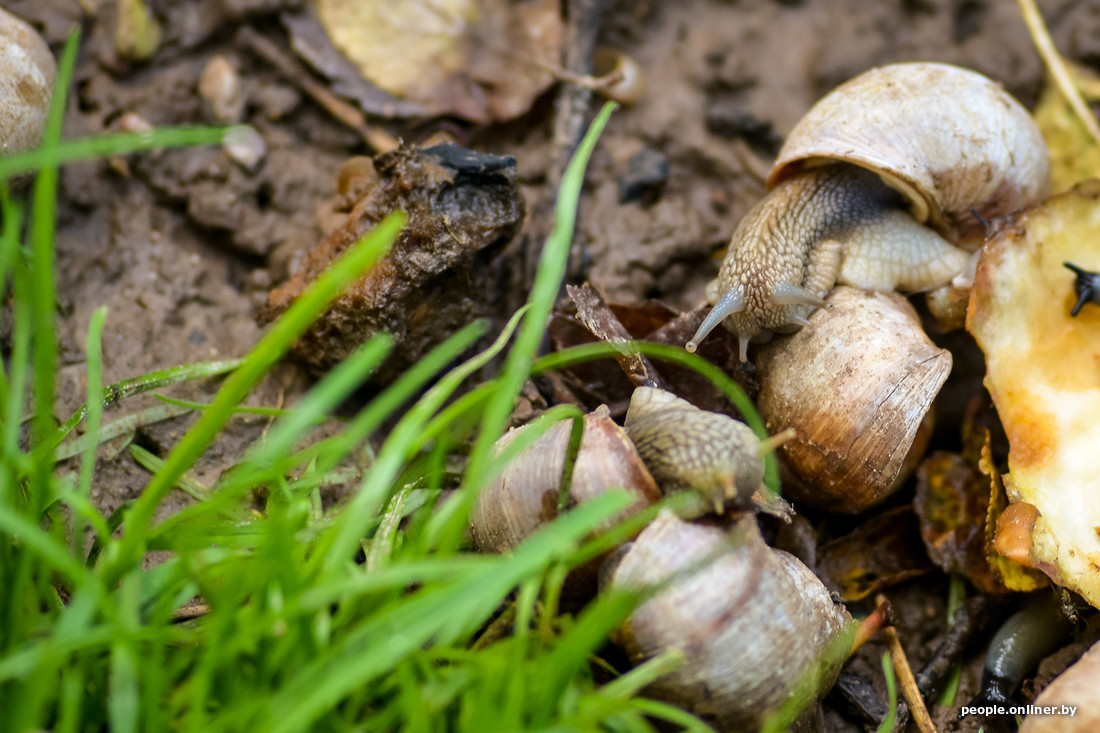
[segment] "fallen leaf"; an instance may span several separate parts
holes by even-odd
[[[388,93],[417,104],[431,114],[452,114],[477,122],[510,119],[526,112],[535,98],[555,80],[551,70],[559,66],[562,31],[559,0],[317,0],[317,14],[335,46],[358,66],[364,77]]]
[[[885,512],[869,520],[847,535],[822,545],[818,553],[817,574],[829,589],[838,592],[845,601],[859,600],[878,590],[927,573],[932,569],[921,538],[919,523],[910,506],[903,506]]]
[[[1048,79],[1033,114],[1049,150],[1051,167],[1052,190],[1057,193],[1062,192],[1083,181],[1100,176],[1100,144],[1094,139],[1055,83]],[[1073,82],[1086,102],[1100,101],[1100,76],[1085,68],[1066,61],[1067,69]]]

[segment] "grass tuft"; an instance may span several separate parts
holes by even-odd
[[[386,334],[370,340],[289,408],[246,408],[240,403],[338,293],[384,255],[405,221],[400,213],[387,218],[312,285],[245,356],[236,360],[174,367],[104,386],[100,343],[111,316],[101,307],[88,323],[87,401],[60,426],[51,419],[56,375],[54,219],[58,166],[74,159],[222,140],[224,129],[166,130],[72,141],[59,140],[62,91],[42,149],[0,161],[0,177],[37,170],[30,208],[0,186],[0,277],[11,303],[12,336],[0,376],[0,669],[0,708],[12,729],[93,730],[479,730],[566,727],[577,730],[653,730],[655,718],[704,731],[690,714],[637,696],[648,680],[680,661],[677,654],[662,657],[602,687],[595,680],[591,658],[638,601],[629,595],[609,594],[574,616],[557,608],[565,575],[646,520],[637,516],[602,533],[632,500],[615,491],[565,513],[505,557],[471,553],[465,532],[472,501],[514,452],[559,420],[579,417],[572,406],[550,409],[503,456],[492,453],[520,388],[533,370],[555,367],[535,356],[564,272],[586,162],[613,107],[601,111],[564,178],[557,218],[531,298],[490,347],[450,369],[486,330],[480,321],[459,331],[343,423],[337,434],[301,447],[303,437],[361,384],[391,351]],[[164,458],[132,445],[131,454],[151,475],[144,492],[106,516],[94,504],[102,442],[147,422],[195,410],[194,425]],[[273,416],[273,425],[213,487],[197,483],[190,470],[234,414],[250,411]],[[163,398],[165,403],[104,424],[104,407],[182,381],[227,374],[209,405]],[[459,387],[507,349],[499,376],[457,397]],[[325,511],[319,489],[336,481],[355,487],[346,504]],[[193,503],[166,519],[154,520],[166,495],[175,488],[187,492]],[[77,44],[71,39],[60,64],[59,90],[66,88]],[[386,424],[392,425],[376,454],[367,441]],[[166,551],[160,565],[145,567],[149,550]],[[24,211],[29,212],[27,247],[23,244]]]

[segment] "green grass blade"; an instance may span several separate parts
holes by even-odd
[[[56,463],[88,451],[88,445],[94,446],[124,435],[133,433],[140,427],[153,424],[186,414],[192,411],[189,407],[180,407],[169,404],[161,404],[136,412],[103,425],[94,434],[90,432],[59,444],[54,450],[52,456]]]
[[[238,369],[229,376],[210,407],[180,441],[168,457],[162,471],[155,475],[131,511],[109,578],[117,577],[140,562],[150,522],[157,506],[182,473],[190,467],[212,441],[235,407],[339,293],[386,253],[404,225],[404,213],[395,213],[388,216],[309,286],[267,332]]]
[[[599,136],[617,105],[608,101],[594,120],[566,169],[558,195],[554,226],[540,257],[537,274],[528,301],[529,310],[497,381],[497,389],[485,406],[480,432],[472,449],[461,499],[463,503],[461,514],[468,514],[477,493],[484,484],[485,471],[491,459],[492,447],[501,434],[523,383],[528,377],[564,276],[574,229],[578,204],[586,167]],[[462,537],[456,527],[440,544],[447,548],[457,547]]]
[[[299,407],[272,427],[264,441],[255,445],[243,462],[264,466],[270,466],[276,458],[285,455],[309,428],[334,409],[367,379],[391,352],[393,340],[391,335],[383,333],[374,336],[334,368],[304,396]]]
[[[44,144],[40,149],[0,158],[0,180],[12,178],[21,174],[62,165],[67,163],[166,148],[175,148],[219,144],[236,134],[239,128],[198,127],[186,126],[182,127],[165,127],[142,132],[110,133],[70,140],[58,141],[48,147]]]
[[[31,297],[33,328],[34,399],[35,413],[33,424],[34,451],[37,455],[29,487],[31,516],[37,517],[45,507],[52,478],[52,467],[45,452],[51,449],[50,440],[54,431],[53,414],[57,347],[55,333],[55,314],[56,290],[54,282],[55,252],[55,221],[58,169],[56,165],[42,167],[34,182],[31,220]],[[43,148],[55,146],[60,138],[68,86],[71,79],[76,58],[78,34],[73,32],[66,43],[59,62],[55,88],[52,96],[43,138]]]
[[[104,305],[94,311],[90,320],[87,343],[86,374],[88,393],[87,437],[78,479],[77,490],[82,497],[90,497],[93,474],[95,467],[97,438],[100,426],[103,407],[102,401],[96,398],[100,391],[102,376],[101,337],[108,311]],[[84,557],[84,521],[80,512],[74,512],[72,538],[74,554],[78,557]]]
[[[116,382],[102,389],[100,397],[101,405],[105,407],[119,402],[125,398],[186,381],[221,375],[237,368],[243,363],[243,359],[236,359],[181,365],[148,373]],[[54,444],[58,444],[87,416],[92,400],[90,399],[76,410],[58,429]]]

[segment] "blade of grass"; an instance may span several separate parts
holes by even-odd
[[[3,220],[2,238],[0,245],[4,268],[4,279],[0,283],[7,285],[9,272],[13,288],[12,307],[12,334],[4,392],[0,397],[4,402],[1,443],[4,468],[3,480],[0,484],[0,506],[15,506],[21,477],[29,468],[19,444],[20,428],[22,423],[31,335],[31,319],[26,291],[28,281],[25,263],[19,252],[19,235],[22,224],[23,208],[11,199],[5,185],[0,190],[0,203]]]
[[[265,467],[274,463],[275,458],[287,454],[310,426],[320,421],[364,382],[391,352],[393,340],[389,334],[382,333],[374,336],[334,368],[304,396],[298,408],[275,424],[268,433],[265,440],[253,445],[243,462]]]
[[[295,411],[287,408],[239,405],[234,408],[234,415],[240,415],[244,414],[268,417],[287,417]],[[208,402],[182,399],[155,393],[154,398],[166,404],[191,410],[206,410],[212,405]]]
[[[231,371],[241,366],[243,359],[228,360],[187,364],[148,373],[114,383],[102,389],[100,400],[103,407],[114,404],[128,397],[182,382],[220,375]],[[59,444],[87,415],[91,403],[91,398],[76,410],[58,429],[54,444]]]
[[[238,127],[199,127],[186,126],[159,128],[142,132],[111,133],[63,141],[59,140],[48,146],[44,143],[39,149],[0,158],[0,180],[6,179],[37,170],[60,166],[67,163],[166,148],[178,148],[219,144],[237,133]]]
[[[897,686],[890,652],[883,652],[882,665],[888,691],[887,714],[877,729],[877,733],[890,733],[895,730],[896,726],[897,704]]]
[[[59,462],[93,449],[98,445],[123,435],[134,433],[140,427],[153,424],[184,415],[192,411],[190,408],[166,404],[161,404],[131,414],[102,426],[94,434],[90,432],[56,446],[52,456],[53,461]]]
[[[650,659],[600,688],[599,693],[603,697],[624,699],[635,695],[646,686],[660,677],[670,673],[683,664],[685,657],[684,653],[678,649],[671,649],[654,658]]]
[[[586,166],[601,133],[617,105],[608,101],[597,115],[568,165],[559,190],[553,228],[540,256],[537,273],[528,301],[529,310],[497,380],[497,388],[485,407],[481,422],[481,428],[472,450],[459,499],[461,503],[456,514],[463,517],[468,515],[478,492],[485,482],[486,469],[491,460],[492,447],[501,434],[514,405],[514,401],[529,374],[565,273]],[[460,545],[462,530],[458,522],[450,524],[448,533],[440,542],[441,548],[452,549]]]
[[[103,405],[102,400],[97,399],[102,381],[101,337],[108,311],[104,305],[94,311],[90,320],[87,341],[86,376],[88,393],[87,436],[83,453],[77,486],[80,497],[90,497],[93,473],[95,468],[97,438],[100,427]],[[78,557],[84,557],[84,520],[81,512],[73,512],[72,546],[74,554]]]
[[[56,200],[58,181],[57,165],[47,165],[40,170],[34,182],[30,238],[31,244],[31,299],[33,330],[34,398],[35,412],[32,428],[34,451],[37,455],[29,487],[31,516],[37,518],[45,507],[52,478],[52,468],[47,451],[53,448],[50,442],[54,429],[53,414],[57,347],[54,324],[56,295],[54,280],[55,252],[54,248]],[[74,32],[68,38],[59,61],[55,88],[51,100],[42,141],[43,147],[55,146],[60,139],[68,86],[72,76],[78,45],[79,32]]]

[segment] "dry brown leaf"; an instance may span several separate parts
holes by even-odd
[[[1053,192],[1063,192],[1075,185],[1091,178],[1100,177],[1100,147],[1054,82],[1048,79],[1033,115],[1041,131],[1050,153],[1052,188]],[[1087,102],[1100,101],[1100,76],[1085,68],[1065,61],[1070,78]]]
[[[914,510],[920,520],[922,537],[931,559],[945,571],[961,573],[983,592],[998,593],[1008,590],[991,567],[986,555],[984,531],[989,504],[988,482],[974,465],[961,456],[953,453],[937,452],[926,458],[918,468]]]
[[[526,112],[535,98],[555,79],[550,70],[559,67],[562,31],[559,0],[317,0],[318,16],[335,46],[357,64],[365,78],[391,94],[419,105],[432,114],[452,114],[474,121],[506,120]]]
[[[843,600],[852,601],[859,600],[878,590],[924,574],[933,569],[922,542],[919,523],[910,506],[904,506],[889,510],[869,520],[847,535],[827,543],[819,549],[816,572],[829,589],[839,592]]]

